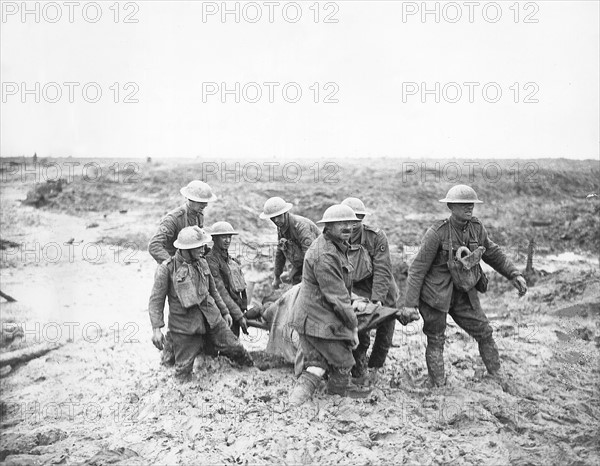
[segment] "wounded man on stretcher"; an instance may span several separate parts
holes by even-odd
[[[284,358],[288,362],[292,364],[296,362],[299,337],[298,333],[290,326],[293,320],[292,311],[300,289],[301,283],[291,288],[275,301],[267,305],[248,309],[246,316],[248,326],[263,329],[269,331],[269,338],[266,350],[268,354]],[[358,321],[358,329],[359,333],[366,330],[373,329],[389,319],[397,319],[403,325],[419,319],[419,315],[413,308],[399,309],[387,307],[372,303],[364,298],[354,295],[352,297],[353,304],[357,301],[364,302],[365,306],[358,306],[360,310],[356,310]]]

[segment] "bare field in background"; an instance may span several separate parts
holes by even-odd
[[[598,199],[600,164],[596,161],[547,160],[515,161],[456,161],[373,159],[281,162],[190,159],[38,159],[0,159],[1,231],[0,289],[19,300],[15,303],[1,302],[2,352],[56,340],[65,346],[2,374],[0,458],[18,464],[108,464],[178,464],[201,463],[238,464],[378,464],[388,462],[412,464],[597,464],[600,459],[597,434],[600,416],[599,384],[600,308],[600,203]],[[319,393],[312,404],[296,411],[280,412],[294,381],[291,367],[265,358],[266,334],[257,330],[242,339],[262,368],[237,370],[224,359],[198,358],[194,382],[177,385],[170,371],[159,367],[159,355],[150,342],[150,325],[146,308],[156,264],[145,249],[163,214],[183,202],[179,189],[193,179],[205,179],[219,198],[205,210],[205,227],[219,220],[229,220],[240,233],[231,251],[240,256],[257,300],[267,293],[276,233],[271,223],[257,218],[267,197],[280,196],[295,205],[293,211],[317,221],[328,206],[352,195],[362,199],[371,213],[365,220],[386,230],[393,251],[396,279],[404,291],[406,266],[428,226],[449,216],[445,205],[437,202],[454,183],[471,184],[485,203],[475,207],[475,214],[520,269],[524,269],[530,239],[535,239],[533,287],[519,300],[514,289],[495,272],[490,272],[490,289],[481,301],[492,322],[505,369],[512,374],[513,393],[487,379],[474,342],[451,322],[445,352],[450,384],[443,389],[425,390],[424,338],[419,325],[397,327],[393,346],[379,383],[369,400],[348,400]],[[10,339],[3,330],[23,326],[25,335]]]

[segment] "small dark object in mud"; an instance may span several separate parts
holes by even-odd
[[[594,335],[594,332],[590,329],[586,327],[582,327],[574,330],[574,334],[579,338],[586,341],[591,341]]]
[[[126,209],[121,209],[123,210],[119,210],[119,212],[120,214],[124,214],[128,212],[128,210]]]

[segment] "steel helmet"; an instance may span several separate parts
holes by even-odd
[[[367,215],[368,213],[365,208],[364,204],[360,199],[353,197],[348,197],[341,202],[342,205],[346,205],[352,208],[355,214],[363,215]]]
[[[269,219],[277,216],[289,211],[293,206],[292,204],[285,201],[279,197],[272,197],[266,201],[263,208],[263,212],[258,216],[262,219]]]
[[[209,202],[214,201],[218,198],[212,193],[210,186],[206,183],[199,180],[193,180],[185,187],[181,188],[180,193],[185,197],[190,200],[197,202]]]
[[[354,212],[352,208],[347,205],[339,204],[334,205],[326,209],[321,220],[317,221],[317,223],[329,223],[333,222],[354,221],[359,221]]]
[[[465,185],[456,185],[450,189],[444,199],[439,200],[439,202],[450,203],[482,203],[484,202],[479,200],[476,193],[472,187]]]
[[[236,232],[231,224],[225,221],[220,221],[215,223],[214,223],[210,229],[210,233],[213,237],[217,235],[238,235],[238,232]]]
[[[190,226],[182,229],[179,233],[177,239],[173,244],[178,249],[192,249],[197,248],[208,243],[212,240],[212,237],[199,227],[197,226]]]

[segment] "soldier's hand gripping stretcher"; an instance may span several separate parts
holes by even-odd
[[[395,318],[404,326],[413,321],[419,320],[420,316],[417,308],[407,308],[403,307],[399,309],[382,306],[379,302],[374,303],[363,297],[357,297],[353,295],[352,305],[359,321],[358,330],[360,331],[375,328],[381,323],[391,318]]]
[[[371,306],[371,309],[367,310],[367,308],[370,303],[371,302],[364,298],[355,298],[352,302],[352,306],[356,314],[359,315],[372,313],[373,309]]]
[[[417,307],[403,307],[397,312],[396,318],[401,324],[405,326],[409,323],[414,321],[418,321],[420,319],[420,315],[419,311]]]

